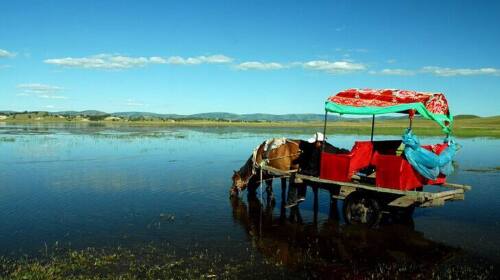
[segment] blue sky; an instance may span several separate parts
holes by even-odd
[[[499,115],[500,93],[500,4],[496,1],[420,1],[118,1],[3,1],[0,11],[0,110],[46,110],[50,111],[95,109],[109,112],[128,111],[143,111],[186,114],[219,111],[238,113],[323,113],[323,101],[332,93],[348,88],[395,88],[446,93],[454,114]]]

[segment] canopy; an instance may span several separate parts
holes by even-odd
[[[443,129],[444,133],[450,133],[453,118],[449,111],[448,103],[445,97],[442,93],[430,93],[405,90],[385,89],[348,89],[328,98],[325,105],[325,109],[329,112],[344,114],[371,115],[394,113],[406,113],[415,112],[419,114],[423,117],[437,122]]]

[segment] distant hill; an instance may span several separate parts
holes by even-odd
[[[244,114],[238,114],[223,112],[211,112],[186,115],[174,114],[166,114],[147,112],[134,112],[136,111],[110,113],[94,110],[86,110],[84,111],[70,111],[48,112],[39,111],[27,113],[42,113],[54,116],[61,116],[72,117],[81,116],[99,119],[108,116],[118,117],[126,119],[138,119],[142,118],[149,119],[162,119],[185,120],[211,120],[234,121],[265,122],[307,122],[314,121],[316,122],[324,120],[324,114],[266,114],[262,113]],[[454,117],[457,121],[464,122],[475,121],[473,122],[500,123],[500,116],[485,117],[481,117],[474,115],[458,115]],[[353,122],[361,122],[371,118],[370,116],[353,118],[351,117],[340,117],[336,114],[328,114],[329,121],[338,120]],[[409,117],[405,115],[385,115],[376,117],[377,121],[390,120],[405,120]],[[8,115],[21,114],[27,112],[18,112],[6,110],[0,112],[0,114]]]
[[[87,110],[83,111],[65,111],[53,112],[49,112],[50,115],[54,115],[73,116],[81,115],[84,116],[100,116],[109,115],[108,113],[100,111],[94,110]]]
[[[456,115],[455,117],[454,115],[454,119],[458,120],[463,119],[471,119],[480,118],[479,116],[475,115]]]
[[[4,111],[0,111],[0,114],[7,115],[14,113],[17,113],[14,111],[10,111],[6,110]]]
[[[221,120],[242,121],[320,121],[324,120],[324,114],[287,114],[279,115],[258,113],[250,114],[238,114],[219,112],[213,112],[211,113],[203,113],[184,116],[187,118],[200,119],[217,119]],[[329,115],[328,119],[333,120],[338,119],[339,116]]]

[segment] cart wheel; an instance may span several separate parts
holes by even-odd
[[[397,222],[405,222],[412,219],[414,211],[415,211],[415,206],[412,205],[404,208],[398,207],[393,207],[389,208],[389,212],[390,212],[393,219]]]
[[[346,198],[344,202],[343,209],[344,218],[347,224],[362,224],[370,226],[376,226],[380,221],[382,217],[382,212],[378,201],[374,198],[367,195],[357,193],[353,193]]]

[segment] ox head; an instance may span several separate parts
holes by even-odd
[[[233,171],[232,181],[232,185],[230,191],[230,196],[232,197],[239,194],[241,191],[245,190],[248,184],[247,180],[244,179],[238,171]]]

